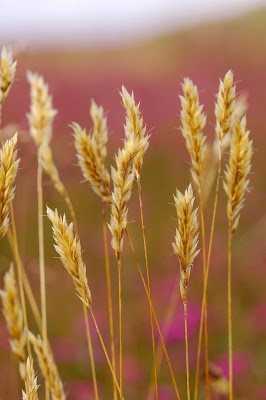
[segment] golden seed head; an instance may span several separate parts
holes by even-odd
[[[197,215],[198,209],[193,209],[194,199],[191,183],[186,190],[184,196],[178,189],[176,192],[176,196],[174,196],[175,205],[178,219],[178,226],[176,230],[175,242],[172,243],[174,252],[179,258],[180,264],[180,271],[181,275],[180,284],[181,297],[185,302],[188,283],[193,262],[200,250],[197,250],[198,240],[198,226]]]
[[[206,123],[206,117],[202,110],[203,110],[203,106],[199,104],[199,97],[197,88],[189,78],[185,78],[182,85],[184,96],[180,96],[182,109],[181,112],[182,133],[186,141],[186,146],[190,155],[193,169],[191,170],[193,178],[198,187],[200,186],[201,172],[205,154],[205,142],[206,138],[202,133]]]
[[[73,228],[73,223],[68,225],[66,219],[65,215],[59,217],[57,210],[53,211],[47,206],[47,215],[53,225],[52,229],[53,231],[53,235],[56,245],[54,245],[56,251],[59,255],[64,266],[72,278],[76,287],[78,294],[78,296],[85,305],[91,309],[92,303],[91,293],[89,289],[86,274],[86,266],[82,259],[81,245],[79,239],[74,235]]]
[[[232,231],[236,230],[239,220],[239,213],[243,206],[245,193],[248,189],[249,181],[247,178],[251,169],[251,158],[253,153],[252,148],[252,142],[249,138],[249,132],[246,128],[246,117],[244,117],[240,120],[236,115],[232,136],[230,155],[228,164],[226,168],[225,175],[224,188],[228,197],[227,210],[228,218],[233,225]]]
[[[65,400],[66,396],[64,392],[63,384],[59,375],[59,373],[51,351],[48,345],[42,340],[40,336],[36,337],[29,331],[29,338],[34,348],[38,361],[41,370],[46,382],[48,383],[52,396],[52,400]]]
[[[3,47],[1,52],[0,61],[0,106],[3,102],[3,101],[7,96],[14,80],[16,69],[17,61],[13,62],[12,52],[7,50],[6,47]]]
[[[233,114],[235,110],[235,87],[233,84],[233,74],[230,69],[226,74],[223,81],[221,79],[219,89],[217,96],[217,101],[215,106],[216,126],[216,133],[220,141],[222,141],[225,135],[230,132],[231,127],[232,129],[233,118]]]
[[[140,102],[138,105],[135,101],[133,92],[132,91],[131,96],[124,86],[122,86],[122,90],[120,93],[126,113],[125,135],[128,140],[132,134],[138,139],[145,139],[145,144],[138,154],[134,159],[133,164],[133,170],[135,179],[138,179],[143,165],[143,161],[144,155],[149,145],[149,135],[146,134],[146,126],[143,126],[143,119],[140,112]]]
[[[37,377],[36,377],[33,365],[33,361],[31,357],[28,357],[27,359],[25,375],[25,391],[26,392],[22,391],[22,399],[25,400],[38,400],[38,390]]]
[[[91,112],[92,118],[94,121],[94,130],[92,135],[87,135],[86,130],[81,128],[76,122],[71,125],[74,132],[75,146],[79,165],[86,180],[88,180],[96,194],[105,202],[111,203],[110,179],[110,175],[105,166],[105,159],[107,151],[106,148],[107,133],[106,128],[106,121],[105,117],[100,123],[100,115],[104,115],[101,110],[100,112],[95,103],[92,103]]]
[[[3,308],[3,312],[7,325],[10,336],[10,344],[12,352],[17,356],[19,363],[20,374],[22,379],[24,379],[25,375],[26,355],[25,351],[26,339],[26,333],[24,329],[23,314],[21,306],[19,300],[16,286],[16,282],[14,268],[12,263],[9,269],[4,278],[4,290],[0,290],[0,296],[2,300]]]
[[[132,170],[132,164],[134,159],[138,154],[146,145],[146,138],[137,138],[133,135],[124,141],[124,149],[119,149],[115,158],[116,162],[116,168],[112,167],[112,178],[114,187],[112,195],[111,220],[109,226],[109,228],[112,234],[112,239],[111,244],[116,253],[116,257],[119,258],[121,252],[123,247],[123,237],[127,224],[127,214],[128,212],[127,205],[131,195],[131,191],[134,180],[134,173]]]
[[[104,110],[102,106],[98,106],[93,99],[91,102],[90,115],[93,122],[93,131],[92,136],[94,144],[94,145],[97,149],[98,154],[103,164],[105,163],[107,154],[107,147],[106,147],[108,140],[107,118],[104,115]]]
[[[17,153],[15,150],[15,146],[17,142],[17,133],[12,138],[6,141],[0,151],[0,160],[1,164],[0,169],[0,239],[6,234],[8,228],[9,222],[9,206],[14,197],[15,187],[12,186],[14,182],[16,176],[19,163],[20,159],[17,159]]]
[[[30,96],[31,100],[30,111],[27,115],[29,123],[31,135],[38,149],[43,142],[49,143],[52,135],[52,126],[53,120],[57,112],[53,107],[52,102],[52,98],[50,94],[49,96],[48,85],[44,81],[43,77],[35,73],[27,72],[27,78],[30,85]]]

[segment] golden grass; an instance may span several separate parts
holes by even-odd
[[[176,379],[154,307],[152,302],[148,256],[140,178],[144,155],[149,145],[149,139],[140,110],[140,105],[135,102],[134,95],[122,87],[121,95],[126,114],[124,148],[119,149],[115,158],[116,166],[111,168],[111,177],[106,164],[108,135],[107,121],[103,109],[92,100],[90,111],[93,126],[89,134],[76,123],[72,124],[78,161],[84,176],[102,201],[103,230],[110,329],[111,361],[92,308],[92,299],[87,279],[85,264],[83,260],[76,217],[72,203],[54,162],[50,143],[52,135],[52,123],[57,111],[53,108],[47,85],[39,74],[28,73],[27,77],[31,88],[31,104],[28,116],[31,135],[37,147],[38,165],[37,183],[38,201],[40,268],[42,320],[21,260],[18,248],[14,211],[12,205],[15,190],[13,186],[19,163],[15,150],[17,134],[3,144],[0,154],[0,238],[7,234],[17,264],[22,308],[17,293],[14,269],[12,264],[4,279],[4,289],[0,292],[4,314],[10,335],[11,348],[19,360],[21,377],[26,382],[22,400],[38,400],[38,387],[29,342],[33,345],[46,385],[46,400],[51,392],[53,400],[66,399],[63,385],[48,341],[46,315],[43,222],[43,202],[42,169],[48,174],[55,188],[65,200],[73,222],[68,224],[65,216],[47,207],[47,215],[51,222],[56,251],[59,255],[63,265],[72,278],[78,295],[83,304],[95,397],[99,399],[95,365],[88,316],[89,311],[94,324],[113,378],[113,398],[117,400],[117,391],[124,400],[123,367],[122,293],[122,262],[123,240],[126,233],[149,303],[152,335],[153,365],[156,398],[158,399],[159,370],[157,362],[154,334],[154,322],[157,327],[177,398],[180,400]],[[209,398],[208,336],[207,315],[207,286],[218,199],[222,154],[226,146],[230,146],[230,156],[225,172],[224,188],[228,197],[227,209],[228,221],[228,337],[229,359],[229,399],[233,400],[231,278],[232,260],[232,235],[238,226],[240,213],[249,184],[248,176],[251,168],[252,146],[246,126],[246,117],[241,118],[246,108],[246,101],[236,102],[233,75],[231,69],[220,83],[215,109],[216,123],[215,129],[217,138],[212,148],[207,144],[203,131],[206,121],[199,99],[197,88],[188,77],[182,84],[183,93],[181,97],[181,128],[191,160],[191,171],[199,196],[203,257],[203,294],[197,358],[194,400],[198,399],[198,380],[203,322],[205,314],[205,364],[206,386],[205,399]],[[198,223],[191,183],[183,195],[178,189],[174,198],[178,222],[173,250],[180,260],[180,292],[184,307],[187,389],[187,398],[190,400],[190,393],[187,318],[187,291],[192,265],[198,253]],[[120,377],[119,385],[116,376],[111,278],[106,217],[106,203],[112,207],[109,228],[112,236],[111,244],[115,252],[118,270]],[[127,228],[128,205],[135,180],[137,181],[141,222],[147,278],[146,282]],[[3,101],[7,96],[14,79],[16,65],[10,53],[4,47],[1,53],[0,78],[0,115]],[[207,259],[206,262],[204,207],[217,173],[217,178]],[[29,331],[22,281],[25,287],[41,336],[36,336]],[[174,295],[167,318],[167,324],[171,318],[177,299]],[[9,208],[12,222],[12,233],[9,228]],[[205,172],[211,164],[210,173]],[[210,183],[206,182],[211,175]]]
[[[27,359],[25,375],[25,391],[22,391],[22,400],[38,400],[38,389],[37,378],[34,370],[32,358],[28,357]]]
[[[25,378],[26,358],[26,352],[25,348],[27,339],[27,334],[24,328],[23,313],[19,300],[16,285],[15,274],[13,265],[11,265],[8,272],[5,274],[4,281],[4,290],[0,290],[0,295],[2,300],[3,308],[3,312],[11,339],[10,344],[12,352],[17,356],[19,363],[20,376],[23,380]]]
[[[29,337],[35,351],[41,371],[45,379],[45,381],[49,386],[52,396],[52,400],[65,400],[66,396],[64,391],[63,384],[61,379],[50,348],[45,341],[42,340],[40,336],[36,337],[29,331]]]

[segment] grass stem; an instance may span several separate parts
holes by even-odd
[[[148,290],[139,262],[131,239],[127,230],[126,229],[126,234],[128,238],[133,255],[135,259],[140,276],[147,296],[149,301],[153,316],[156,325],[159,333],[160,338],[163,348],[167,362],[170,372],[175,390],[178,400],[180,400],[180,397],[175,378],[174,374],[170,360],[166,347],[160,327],[158,321],[152,302],[151,298],[149,294]]]
[[[146,269],[148,288],[149,296],[151,297],[150,279],[149,266],[147,248],[145,230],[142,201],[141,190],[141,186],[140,179],[139,177],[137,181],[138,187],[138,191],[139,201],[141,220],[143,239],[145,258]],[[158,380],[157,376],[156,355],[156,350],[155,346],[154,329],[153,318],[152,314],[151,305],[150,306],[150,312],[151,326],[152,338],[153,356],[154,372],[155,392],[156,396],[156,400],[158,400]]]
[[[190,391],[189,372],[189,358],[188,347],[188,343],[187,324],[187,299],[185,299],[184,304],[184,312],[185,330],[185,338],[186,356],[186,369],[187,387],[187,399],[190,400]]]
[[[94,385],[95,400],[97,400],[99,399],[98,392],[97,381],[96,377],[95,366],[93,350],[92,346],[90,329],[89,324],[88,316],[87,312],[87,308],[85,304],[83,302],[83,310],[85,323],[86,329],[87,340],[89,353],[91,366],[92,371],[93,387]]]
[[[113,385],[114,400],[117,400],[117,393],[115,380],[116,374],[116,362],[115,355],[114,332],[113,315],[112,292],[111,287],[110,268],[110,264],[108,248],[107,228],[106,223],[106,211],[104,201],[102,204],[102,213],[103,233],[104,243],[105,259],[106,273],[107,289],[108,301],[109,323],[110,337],[111,351],[111,355],[112,367],[114,372]]]
[[[228,233],[228,337],[229,359],[229,400],[233,400],[233,366],[232,345],[232,321],[231,292],[231,265],[232,243],[232,222],[233,221],[229,220]]]
[[[219,187],[221,172],[221,161],[222,151],[221,147],[222,143],[220,140],[219,153],[219,160],[216,187],[214,205],[213,209],[211,229],[209,245],[208,249],[208,253],[206,271],[204,281],[203,296],[201,310],[201,317],[200,322],[199,337],[197,353],[197,357],[196,374],[195,379],[194,396],[194,400],[197,400],[198,390],[199,368],[201,349],[202,336],[203,326],[203,320],[205,313],[205,309],[207,294],[207,288],[209,269],[210,265],[210,261],[212,246],[214,233],[214,229],[216,216],[218,199]]]

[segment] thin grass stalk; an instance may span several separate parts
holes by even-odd
[[[18,244],[17,240],[16,227],[15,222],[13,204],[11,200],[10,205],[10,207],[9,205],[12,230],[13,232],[12,237],[14,238],[13,245],[11,247],[14,253],[14,257],[16,261],[18,276],[20,295],[23,314],[24,322],[26,329],[28,329],[28,322],[26,306],[25,297],[23,288],[22,277],[22,271],[21,266],[18,249]],[[0,138],[2,145],[3,146],[2,123],[2,103],[0,103]],[[31,349],[28,337],[27,338],[27,347],[28,355],[31,356]],[[11,233],[11,230],[9,227],[8,231],[10,230]]]
[[[177,304],[179,297],[179,279],[178,279],[175,286],[170,299],[167,310],[166,315],[164,322],[163,333],[164,336],[167,337],[172,322],[175,315],[175,312]],[[156,348],[156,358],[157,370],[157,374],[159,374],[160,369],[163,358],[164,352],[161,341],[159,341]],[[154,387],[153,382],[154,384],[154,366],[151,374],[149,388],[147,398],[147,400],[151,400],[153,397]]]
[[[15,251],[13,235],[10,228],[9,227],[7,234],[7,236],[10,246],[12,252],[16,263],[20,263],[21,268],[22,272],[22,278],[23,286],[33,314],[35,321],[40,332],[41,334],[42,330],[42,323],[41,316],[39,312],[37,304],[35,299],[29,282],[24,268],[23,264],[19,255],[19,259],[18,261],[16,253]],[[15,221],[16,220],[12,221],[12,212],[11,215],[12,226],[14,224],[15,226]]]
[[[232,297],[231,290],[232,292],[231,285],[231,265],[232,243],[232,222],[233,221],[229,220],[228,233],[228,337],[229,359],[229,400],[233,400],[233,365],[232,344],[232,310],[231,301]]]
[[[40,282],[41,305],[42,327],[42,335],[43,339],[47,344],[47,325],[46,302],[46,297],[45,276],[44,253],[44,241],[43,218],[43,199],[42,176],[42,167],[38,159],[37,178],[37,186],[38,208],[38,232],[39,254],[39,260]],[[49,400],[50,397],[49,392],[49,386],[47,382],[45,382],[45,399]]]
[[[38,206],[38,226],[39,248],[39,258],[40,280],[40,284],[41,304],[42,326],[42,336],[44,341],[47,341],[47,328],[46,305],[46,298],[45,277],[44,254],[44,242],[43,219],[43,200],[42,177],[42,168],[40,163],[38,161],[37,180],[37,184]]]
[[[113,313],[112,292],[111,285],[110,270],[110,266],[108,246],[107,230],[106,221],[106,213],[105,204],[106,203],[102,202],[102,213],[103,231],[104,245],[105,257],[106,273],[107,289],[108,301],[109,323],[110,336],[111,354],[112,367],[114,372],[116,378],[116,362],[115,353],[114,334]],[[117,400],[117,395],[115,379],[113,376],[113,386],[114,400]]]
[[[188,343],[187,324],[187,299],[185,299],[184,304],[184,312],[185,330],[185,338],[186,356],[186,368],[187,386],[187,399],[190,400],[190,391],[189,372],[189,360]]]
[[[143,211],[142,201],[141,190],[140,175],[137,180],[138,188],[139,203],[141,219],[142,230],[144,249],[145,257],[146,273],[147,275],[148,291],[151,298],[150,277],[149,266],[147,249],[146,238],[144,222]],[[155,389],[156,399],[158,400],[158,379],[157,375],[156,356],[156,351],[154,333],[154,327],[151,306],[150,307],[150,315],[151,323],[152,339],[153,355],[154,373],[154,377]]]
[[[97,400],[99,399],[97,383],[94,358],[92,345],[91,336],[88,317],[87,310],[87,308],[85,304],[83,302],[83,310],[85,323],[86,327],[87,339],[89,351],[90,360],[92,371],[93,386],[94,386],[95,399]]]
[[[140,266],[139,261],[134,248],[132,241],[128,232],[126,228],[125,232],[129,241],[132,252],[137,265],[138,270],[145,290],[147,296],[149,301],[150,306],[152,311],[153,317],[157,327],[164,352],[170,372],[173,383],[178,400],[180,400],[180,397],[175,378],[174,374],[170,360],[163,337],[158,321],[152,302],[152,300],[149,294],[147,286]]]
[[[16,261],[18,276],[20,295],[23,314],[24,324],[27,331],[28,331],[28,321],[25,297],[23,286],[22,275],[22,268],[20,258],[19,256],[18,245],[16,229],[13,204],[11,201],[10,208],[10,215],[12,227],[13,234],[14,256]],[[29,339],[27,334],[27,346],[28,356],[32,356],[30,344]]]
[[[117,390],[118,390],[120,396],[121,396],[121,392],[120,387],[117,380],[114,370],[113,370],[111,362],[105,345],[100,331],[95,317],[93,312],[92,308],[90,308],[90,312],[99,338],[108,364],[113,378],[115,381]],[[122,400],[124,399],[122,396]]]
[[[117,259],[118,265],[118,281],[119,301],[119,337],[120,357],[120,400],[122,400],[123,396],[123,341],[122,318],[122,289],[121,270],[122,266],[121,259],[121,254],[119,249],[119,255]]]
[[[194,395],[194,400],[197,400],[198,391],[199,369],[201,349],[202,338],[203,326],[203,320],[205,312],[206,299],[207,295],[207,288],[209,269],[210,265],[210,261],[212,246],[214,233],[214,229],[216,216],[218,199],[219,187],[221,172],[221,161],[222,151],[221,147],[223,142],[220,142],[219,151],[219,156],[218,171],[216,185],[215,197],[212,218],[212,222],[211,227],[210,238],[208,250],[207,263],[205,276],[204,281],[203,296],[201,310],[201,317],[200,322],[199,337],[197,353],[197,360],[195,380]]]
[[[208,347],[208,324],[207,303],[207,297],[206,300],[204,319],[204,326],[205,348],[205,371],[206,393],[206,399],[208,400],[209,398],[209,357],[208,352],[209,354]],[[199,186],[200,208],[201,227],[202,239],[202,247],[203,269],[203,279],[205,279],[206,269],[206,241],[205,228],[204,209],[202,192],[201,181],[200,182]]]

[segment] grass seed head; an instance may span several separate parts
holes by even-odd
[[[36,337],[29,331],[29,338],[34,348],[38,361],[41,370],[46,382],[48,383],[52,396],[52,400],[65,400],[66,396],[64,392],[63,384],[59,375],[59,373],[51,351],[48,345],[42,340],[40,336]]]
[[[197,88],[189,78],[185,78],[182,85],[184,96],[180,96],[182,109],[181,112],[182,133],[186,141],[186,146],[190,155],[192,164],[192,170],[191,170],[193,178],[198,188],[200,187],[201,174],[205,153],[205,142],[206,138],[202,133],[206,123],[206,117],[202,110],[203,110],[203,106],[199,104],[199,97]]]
[[[233,83],[233,73],[230,69],[226,74],[223,81],[221,79],[219,89],[217,96],[217,101],[215,106],[216,126],[216,133],[220,141],[222,141],[225,135],[231,131],[233,120],[233,116],[235,109],[235,86]]]
[[[26,357],[25,348],[27,336],[24,327],[23,314],[19,299],[17,290],[16,285],[15,273],[13,264],[12,263],[9,269],[4,278],[4,290],[0,290],[0,296],[2,300],[3,312],[7,325],[10,336],[10,344],[12,352],[17,356],[19,363],[19,367],[21,378],[24,379],[25,375]]]
[[[31,357],[28,357],[27,360],[25,374],[25,391],[22,391],[22,399],[25,400],[38,400],[38,389],[37,378],[34,369],[33,365],[33,361]]]
[[[249,138],[249,132],[246,128],[246,117],[244,117],[240,120],[236,115],[232,136],[230,155],[228,164],[225,173],[224,188],[227,195],[228,196],[227,211],[229,221],[233,224],[233,231],[236,229],[239,221],[239,214],[244,202],[245,193],[248,189],[249,181],[247,178],[251,169],[251,158],[253,153],[252,148],[252,142]]]
[[[54,246],[56,251],[59,255],[63,265],[72,278],[76,287],[78,294],[78,296],[85,305],[90,309],[92,305],[91,293],[89,289],[86,274],[86,267],[82,259],[81,245],[79,239],[74,235],[72,223],[68,225],[65,216],[59,216],[57,210],[53,211],[47,206],[47,215],[53,225],[53,236],[56,244]]]
[[[17,133],[12,138],[6,141],[0,151],[0,210],[0,239],[6,234],[8,228],[9,222],[9,208],[10,204],[14,197],[15,191],[15,187],[12,187],[16,176],[19,163],[20,159],[17,159],[17,151],[16,153],[15,148],[17,141]]]
[[[0,62],[0,105],[2,104],[4,100],[7,96],[14,80],[16,69],[17,61],[13,62],[12,52],[7,50],[4,46],[1,51]]]
[[[53,107],[52,102],[52,98],[49,94],[48,85],[44,81],[43,77],[35,73],[27,72],[27,78],[30,85],[30,99],[31,97],[30,113],[27,114],[28,119],[30,128],[30,133],[38,149],[42,143],[45,142],[49,143],[52,135],[52,126],[53,120],[57,112]]]
[[[146,126],[143,126],[143,119],[140,112],[140,103],[137,104],[134,99],[133,91],[131,96],[123,85],[122,90],[120,94],[121,95],[124,107],[125,107],[126,115],[125,135],[128,140],[132,135],[136,137],[136,139],[142,139],[146,141],[143,147],[138,153],[135,157],[133,161],[133,170],[135,179],[138,179],[143,165],[143,161],[144,155],[149,145],[149,135],[146,134]]]
[[[186,301],[188,283],[193,262],[200,250],[197,250],[198,240],[198,224],[197,215],[198,209],[193,209],[194,199],[191,183],[186,190],[184,196],[178,189],[176,192],[176,196],[174,196],[175,205],[178,219],[178,225],[176,231],[175,242],[172,244],[174,252],[178,257],[180,262],[180,271],[181,275],[180,284],[180,289],[182,300]]]

